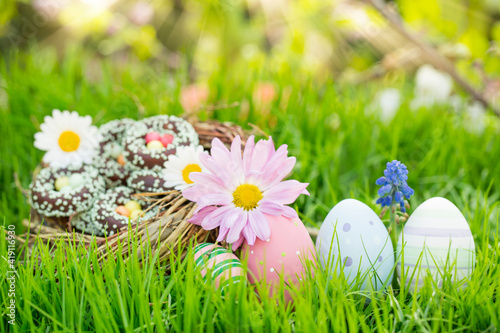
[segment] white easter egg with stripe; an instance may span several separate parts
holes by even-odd
[[[423,285],[426,277],[429,273],[437,286],[441,287],[444,278],[451,278],[453,283],[458,283],[472,274],[475,262],[475,243],[469,226],[464,216],[454,204],[445,198],[435,197],[427,200],[415,209],[408,220],[398,241],[397,269],[398,275],[402,281],[402,266],[404,266],[404,274],[406,278],[406,285],[413,291],[418,291]],[[447,276],[448,272],[452,275]],[[443,272],[447,272],[444,276]]]
[[[200,268],[202,276],[207,279],[213,280],[215,286],[223,291],[231,283],[246,282],[245,273],[241,261],[230,251],[218,245],[207,243],[201,243],[196,246],[194,255],[195,265]]]
[[[316,242],[316,247],[320,261],[323,267],[337,274],[343,273],[349,284],[357,289],[379,291],[391,284],[394,270],[394,251],[390,237],[383,223],[377,215],[369,206],[355,199],[347,199],[340,202],[332,208],[321,226]]]

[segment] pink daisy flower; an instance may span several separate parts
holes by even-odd
[[[288,157],[287,145],[283,145],[276,150],[272,139],[259,141],[255,144],[253,135],[248,140],[242,155],[241,148],[241,140],[238,135],[233,141],[230,152],[218,138],[212,141],[211,155],[205,152],[200,154],[200,161],[210,173],[192,172],[189,177],[195,184],[181,193],[187,199],[197,203],[198,207],[189,222],[200,225],[208,231],[219,227],[219,235],[217,241],[227,240],[236,249],[246,240],[249,245],[253,245],[257,237],[264,241],[270,238],[271,231],[265,215],[282,216],[293,218],[298,217],[297,212],[292,208],[286,205],[293,203],[300,194],[309,194],[306,188],[308,184],[292,180],[282,181],[292,170],[296,162],[295,157]]]

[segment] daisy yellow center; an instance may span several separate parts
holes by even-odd
[[[80,139],[79,135],[72,131],[63,131],[58,139],[58,143],[61,149],[65,152],[72,152],[77,150],[80,144]]]
[[[257,186],[249,184],[244,184],[237,187],[233,194],[233,198],[234,198],[233,202],[236,207],[240,207],[247,211],[255,209],[258,205],[258,203],[263,197],[262,193]]]
[[[189,164],[184,168],[182,172],[183,179],[187,184],[191,184],[194,182],[190,180],[189,176],[191,172],[200,172],[202,171],[200,166],[196,164]]]

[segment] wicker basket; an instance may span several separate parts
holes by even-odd
[[[151,244],[150,253],[158,256],[158,260],[168,263],[172,251],[185,248],[194,238],[199,241],[215,241],[216,231],[207,231],[196,225],[186,222],[192,215],[196,207],[195,203],[189,201],[182,196],[181,192],[175,190],[162,193],[140,193],[134,195],[153,203],[151,207],[156,206],[160,207],[158,215],[149,220],[140,222],[129,228],[125,228],[113,236],[107,237],[102,237],[91,235],[87,235],[77,231],[73,232],[69,218],[52,218],[43,216],[31,209],[31,222],[25,219],[22,224],[29,229],[25,234],[18,238],[23,243],[27,242],[29,251],[38,239],[53,246],[60,241],[81,243],[88,247],[95,240],[98,247],[98,252],[100,260],[115,258],[119,255],[118,250],[124,256],[128,255],[130,242],[125,241],[134,233],[134,239],[138,239],[142,244],[138,244],[137,248],[141,249],[143,244]],[[202,122],[190,120],[195,129],[199,135],[200,142],[206,149],[211,147],[211,142],[214,138],[218,138],[228,146],[238,134],[244,143],[247,136],[240,127],[229,123],[222,123],[215,121]]]

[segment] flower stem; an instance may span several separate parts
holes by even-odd
[[[396,205],[393,203],[392,202],[390,209],[390,224],[391,230],[390,235],[394,248],[398,247],[397,246],[397,232],[396,213]]]

